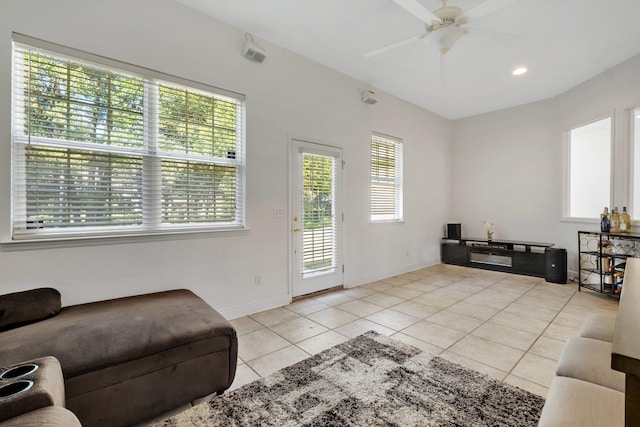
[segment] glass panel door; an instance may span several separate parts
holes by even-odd
[[[295,184],[292,189],[292,232],[293,296],[303,295],[343,284],[341,246],[342,219],[341,198],[341,175],[342,169],[341,150],[336,148],[297,140],[293,140],[292,149],[292,167]]]

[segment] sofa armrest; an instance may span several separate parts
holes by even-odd
[[[41,408],[15,417],[0,423],[0,427],[82,427],[76,416],[70,411],[62,407],[56,406],[48,406],[50,407]]]
[[[0,418],[0,422],[47,406],[65,406],[65,391],[62,371],[58,360],[53,357],[49,356],[24,362],[10,367],[0,368]]]

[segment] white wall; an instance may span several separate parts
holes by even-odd
[[[41,286],[54,286],[62,292],[64,305],[179,287],[190,288],[230,318],[288,303],[288,220],[273,217],[273,208],[288,207],[288,135],[304,137],[342,147],[345,161],[345,286],[351,286],[439,262],[439,239],[449,205],[452,122],[378,91],[379,102],[372,106],[361,103],[357,88],[366,85],[275,46],[264,43],[269,56],[263,64],[255,64],[240,56],[245,32],[206,17],[171,0],[112,0],[108,1],[66,0],[2,0],[0,7],[0,229],[0,242],[10,241],[10,98],[11,32],[16,32],[234,91],[247,94],[247,221],[250,231],[218,236],[27,250],[12,250],[9,245],[0,245],[0,294]],[[368,220],[369,137],[372,130],[403,138],[405,161],[405,223],[390,225],[371,225]],[[261,274],[261,286],[254,286],[254,274]]]
[[[572,127],[608,115],[614,115],[614,155],[615,161],[613,206],[629,206],[628,193],[630,185],[628,156],[629,132],[629,109],[640,104],[640,86],[637,79],[640,74],[640,56],[637,56],[553,99],[454,121],[452,173],[453,196],[451,200],[450,220],[461,221],[464,235],[483,236],[482,221],[489,220],[496,224],[495,236],[509,239],[551,242],[569,251],[569,270],[577,271],[577,231],[582,229],[591,230],[599,229],[598,222],[582,223],[563,221],[563,175],[565,171],[563,152],[566,132]]]

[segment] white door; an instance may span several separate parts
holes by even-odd
[[[338,286],[343,285],[342,250],[342,152],[339,148],[293,139],[291,146],[291,168],[292,174],[291,197],[292,281],[292,291],[294,297]]]

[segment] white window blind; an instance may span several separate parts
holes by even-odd
[[[12,122],[13,179],[12,188],[13,238],[17,239],[114,233],[147,233],[179,230],[240,228],[244,226],[244,96],[51,44],[14,35]]]
[[[399,221],[403,219],[403,206],[402,171],[403,160],[402,155],[402,140],[374,133],[371,139],[371,221]]]
[[[337,235],[337,220],[335,210],[336,160],[332,155],[317,154],[313,152],[302,152],[302,204],[301,208],[303,229],[302,238],[303,255],[301,260],[303,277],[309,277],[335,270],[338,258],[336,241]]]

